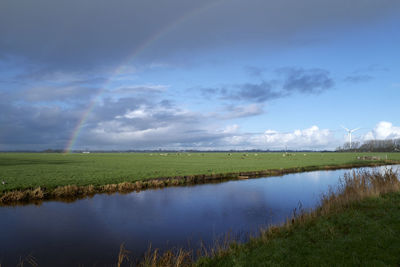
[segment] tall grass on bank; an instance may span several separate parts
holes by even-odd
[[[216,238],[212,246],[208,247],[201,243],[199,248],[196,250],[179,248],[175,247],[163,252],[156,248],[153,248],[151,243],[141,259],[136,259],[129,256],[130,252],[124,248],[124,244],[121,244],[118,259],[117,266],[153,267],[157,267],[161,266],[166,267],[171,266],[180,267],[195,266],[196,259],[207,257],[215,257],[224,255],[230,248],[240,240],[244,240],[249,237],[243,233],[239,234],[234,234],[229,232]]]
[[[326,194],[322,196],[320,206],[315,211],[309,214],[318,215],[322,215],[327,214],[332,211],[339,210],[339,211],[350,204],[368,197],[375,197],[387,193],[400,191],[400,183],[398,175],[398,172],[394,171],[390,168],[387,168],[383,173],[375,170],[370,172],[364,171],[352,171],[354,172],[345,174],[344,177],[339,180],[339,184],[336,192],[332,189]]]
[[[222,242],[217,242],[213,247],[207,248],[203,246],[196,253],[192,250],[175,249],[160,253],[159,250],[150,248],[140,263],[134,263],[127,258],[127,263],[132,266],[154,267],[159,266],[213,266],[218,263],[218,259],[222,259],[232,253],[240,253],[247,250],[246,246],[256,247],[282,237],[282,232],[289,233],[295,231],[300,227],[308,224],[312,225],[314,220],[322,217],[340,213],[368,198],[381,196],[388,193],[400,191],[400,182],[398,177],[398,173],[390,169],[386,169],[383,173],[378,171],[355,171],[346,174],[341,178],[338,186],[322,196],[320,203],[314,210],[306,211],[300,209],[300,211],[295,210],[293,218],[289,218],[282,225],[269,227],[260,231],[260,235],[256,237],[251,237],[247,243],[241,243],[226,237]],[[329,229],[326,231],[334,231],[334,229]],[[262,265],[262,261],[258,263]]]

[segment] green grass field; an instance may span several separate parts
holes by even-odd
[[[363,161],[357,160],[357,156],[368,155],[368,153],[296,153],[284,157],[282,153],[159,153],[96,153],[86,154],[0,153],[0,188],[0,192],[33,188],[40,186],[49,189],[59,186],[75,184],[79,186],[92,185],[96,186],[124,182],[131,182],[151,178],[203,174],[223,173],[301,167],[351,164],[359,164]],[[400,153],[371,153],[370,155],[396,160],[400,160]],[[4,186],[1,181],[5,181]]]
[[[197,263],[198,266],[399,266],[400,262],[400,193],[392,193],[377,197],[373,197],[352,204],[340,212],[318,217],[308,222],[289,229],[281,228],[267,241],[257,238],[241,246],[234,248],[223,256],[211,258],[204,258]]]

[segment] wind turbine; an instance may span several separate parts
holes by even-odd
[[[343,126],[340,126],[348,132],[349,139],[350,149],[352,148],[352,133],[360,129],[361,128],[349,129]]]

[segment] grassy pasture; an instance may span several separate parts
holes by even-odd
[[[357,157],[366,155],[377,156],[391,160],[400,160],[400,153],[293,153],[288,156],[283,156],[283,153],[100,153],[82,154],[28,153],[0,153],[0,187],[0,192],[33,188],[40,186],[49,189],[66,185],[76,185],[80,186],[91,185],[97,186],[125,182],[132,182],[152,178],[202,174],[213,174],[235,172],[255,171],[271,169],[281,169],[297,167],[346,165],[358,165],[367,162],[358,160]],[[5,181],[4,186],[1,181]]]

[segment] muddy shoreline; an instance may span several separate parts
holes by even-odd
[[[90,185],[84,186],[71,185],[61,186],[51,189],[47,189],[42,187],[32,188],[24,190],[17,190],[6,192],[0,194],[0,206],[28,205],[31,204],[40,205],[43,201],[50,200],[54,200],[68,202],[72,202],[82,198],[91,197],[97,194],[129,193],[135,191],[140,191],[148,189],[164,188],[170,186],[182,186],[223,182],[231,180],[238,180],[250,178],[277,176],[293,173],[298,173],[310,171],[347,169],[365,167],[375,167],[379,166],[400,164],[399,161],[388,161],[370,162],[360,162],[356,164],[328,165],[326,166],[311,166],[281,169],[274,169],[257,171],[237,172],[214,174],[202,174],[181,176],[154,178],[132,182],[124,182],[116,184],[110,184],[99,186]]]

